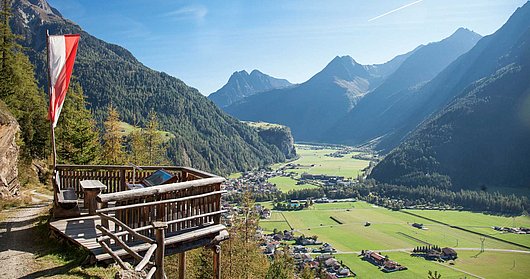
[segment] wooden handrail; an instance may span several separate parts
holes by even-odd
[[[156,243],[153,243],[149,249],[148,249],[143,258],[136,267],[135,270],[136,271],[140,271],[145,268],[145,266],[149,263],[150,263],[149,259],[150,259],[157,248],[158,247]]]
[[[193,199],[206,197],[210,196],[223,194],[227,192],[226,190],[219,190],[221,191],[216,191],[203,194],[196,195],[179,198],[165,200],[149,202],[135,204],[120,206],[113,207],[96,210],[96,213],[105,213],[114,211],[119,210],[141,207],[157,205],[168,203],[172,203],[185,201]]]
[[[212,178],[207,178],[189,181],[160,185],[149,187],[120,192],[103,194],[99,194],[97,197],[98,202],[106,202],[124,200],[132,199],[152,195],[161,194],[174,191],[182,190],[190,188],[197,187],[206,186],[214,184],[219,184],[225,181],[225,178],[221,177],[210,177]]]
[[[90,169],[113,170],[119,170],[123,169],[130,170],[133,168],[128,165],[77,165],[63,164],[59,164],[55,166],[57,170],[80,169]],[[200,177],[214,177],[218,176],[204,171],[189,167],[181,166],[137,166],[145,170],[157,170],[161,169],[172,170],[172,171],[176,170],[180,170],[188,172]]]
[[[139,234],[136,230],[132,229],[122,222],[116,218],[105,214],[100,212],[99,216],[103,219],[109,220],[113,222],[121,227],[133,236],[143,240],[144,241],[151,244],[156,242],[154,240],[146,236]]]
[[[103,234],[109,237],[115,241],[115,242],[125,250],[132,256],[137,260],[141,261],[143,259],[138,253],[133,250],[124,242],[118,237],[116,236],[111,232],[107,229],[103,227],[100,225],[96,225],[96,228],[102,232],[102,234]]]
[[[228,210],[220,210],[214,212],[206,213],[183,218],[169,221],[166,222],[168,225],[188,221],[190,220],[212,216],[228,212]],[[148,226],[144,226],[132,229],[129,228],[130,230],[135,232],[138,233],[143,231],[152,229],[152,225],[146,225]],[[127,231],[123,231],[115,233],[113,234],[118,237],[119,237],[131,234],[131,232],[126,230]],[[102,236],[97,239],[97,242],[110,240],[111,238],[106,236]]]

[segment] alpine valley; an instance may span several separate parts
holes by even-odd
[[[529,86],[528,53],[530,37],[530,2],[525,4],[514,13],[505,25],[493,34],[485,37],[462,27],[443,40],[420,46],[383,64],[375,65],[361,65],[349,56],[336,57],[321,71],[304,83],[281,89],[274,89],[249,96],[224,108],[227,112],[242,120],[271,122],[289,126],[297,141],[342,144],[369,148],[387,156],[374,169],[369,177],[385,183],[413,186],[427,185],[449,189],[498,189],[513,192],[530,188],[530,165]]]

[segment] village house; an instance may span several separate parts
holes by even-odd
[[[379,253],[368,250],[364,250],[360,253],[364,260],[365,260],[379,267],[384,272],[391,272],[403,270],[406,270],[407,268],[394,261],[390,260],[387,256],[383,256]]]

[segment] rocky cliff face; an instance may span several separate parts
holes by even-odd
[[[0,197],[11,196],[17,194],[19,189],[18,172],[18,162],[19,148],[16,142],[17,133],[19,132],[20,128],[15,118],[10,113],[4,103],[0,101]]]
[[[268,143],[276,146],[285,155],[286,159],[291,159],[296,157],[296,151],[294,145],[294,139],[289,128],[289,127],[281,125],[262,122],[244,122],[257,129],[259,135],[264,141]]]

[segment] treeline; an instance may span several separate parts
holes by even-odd
[[[279,192],[263,194],[259,193],[253,196],[258,197],[257,201],[280,201],[314,199],[321,198],[325,196],[330,199],[341,199],[354,198],[359,199],[385,207],[397,210],[408,207],[417,206],[422,206],[428,208],[447,208],[485,212],[494,214],[511,215],[520,215],[528,211],[530,207],[530,201],[526,196],[506,195],[496,192],[491,193],[483,191],[462,190],[454,191],[437,187],[426,186],[412,187],[402,186],[387,184],[379,184],[372,180],[368,180],[353,186],[344,186],[322,187],[309,189],[295,190],[284,193]],[[240,199],[236,196],[230,196],[230,200],[237,201]]]
[[[530,208],[530,201],[526,196],[504,195],[498,192],[491,193],[483,191],[474,191],[466,190],[452,191],[435,187],[423,186],[413,188],[409,187],[384,184],[379,184],[372,187],[360,187],[359,192],[360,196],[365,197],[367,201],[377,204],[384,204],[388,207],[399,209],[405,206],[419,205],[458,207],[465,210],[479,211],[499,214],[516,215],[522,214]],[[393,201],[387,199],[393,199]]]
[[[12,33],[9,24],[11,14],[10,1],[2,1],[0,7],[0,101],[4,102],[10,111],[16,119],[20,126],[20,137],[18,143],[21,147],[21,152],[20,156],[23,161],[27,161],[33,159],[45,159],[49,153],[49,123],[46,118],[47,116],[47,104],[44,92],[38,87],[34,75],[33,66],[23,52],[24,49],[17,42],[18,37]]]
[[[163,165],[168,163],[164,139],[160,131],[156,113],[150,113],[146,122],[140,127],[134,127],[130,133],[124,134],[119,114],[116,108],[111,105],[107,108],[107,113],[102,130],[98,129],[92,114],[86,107],[86,101],[80,84],[74,80],[67,94],[59,122],[56,129],[57,149],[57,159],[59,163],[74,164],[99,164],[120,165],[130,163],[138,165]]]

